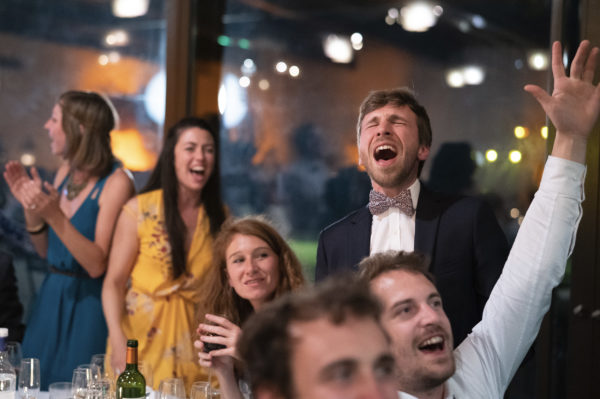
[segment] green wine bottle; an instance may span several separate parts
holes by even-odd
[[[116,385],[116,399],[145,399],[146,384],[145,379],[138,369],[138,358],[137,354],[138,340],[128,340],[127,343],[126,366],[125,370],[118,377]]]

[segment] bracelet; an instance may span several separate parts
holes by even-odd
[[[45,231],[48,227],[47,223],[44,221],[43,220],[40,224],[32,228],[28,228],[26,225],[26,229],[28,233],[34,235],[39,234]]]

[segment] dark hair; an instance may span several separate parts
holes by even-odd
[[[334,276],[316,287],[288,294],[267,304],[249,318],[243,327],[237,348],[249,374],[251,386],[254,392],[266,388],[274,390],[285,398],[293,398],[295,392],[291,367],[293,339],[290,335],[290,325],[295,322],[306,322],[326,317],[333,325],[341,325],[350,317],[374,320],[378,325],[382,309],[378,301],[371,295],[368,285],[349,274]]]
[[[273,252],[279,257],[279,281],[273,296],[275,298],[304,286],[305,282],[301,264],[292,250],[281,236],[273,227],[260,217],[247,217],[238,220],[230,219],[224,223],[213,244],[213,264],[206,272],[202,281],[202,286],[199,290],[199,297],[198,319],[203,321],[205,313],[210,313],[224,316],[233,323],[240,325],[253,313],[253,309],[249,301],[239,296],[229,284],[226,261],[226,251],[230,244],[234,235],[238,234],[257,237],[266,242]]]
[[[431,147],[432,139],[432,132],[429,118],[426,110],[417,100],[414,92],[410,89],[405,87],[391,89],[372,91],[363,101],[360,106],[357,127],[357,142],[359,145],[361,133],[361,123],[365,116],[369,113],[390,104],[398,107],[406,105],[414,112],[417,118],[417,124],[419,136],[419,144],[427,147]],[[425,160],[419,161],[418,175],[423,167]]]
[[[219,159],[218,152],[218,136],[209,123],[202,119],[194,117],[187,117],[180,120],[168,130],[157,164],[146,185],[140,192],[144,193],[158,189],[163,189],[163,198],[166,230],[171,248],[171,253],[173,269],[173,277],[177,279],[186,269],[186,254],[184,246],[186,239],[186,228],[178,208],[178,180],[176,176],[174,164],[174,150],[181,134],[187,129],[195,127],[208,131],[215,141],[215,158],[213,171],[202,191],[198,199],[198,204],[203,204],[209,220],[210,232],[213,237],[217,234],[225,218],[225,211],[221,195]]]
[[[359,278],[366,283],[368,283],[382,274],[390,271],[401,270],[417,274],[421,274],[425,277],[435,286],[435,280],[433,275],[428,270],[430,261],[426,255],[416,252],[395,251],[391,250],[382,253],[378,253],[365,258],[359,263]]]
[[[67,91],[60,96],[57,104],[61,107],[62,117],[61,125],[66,137],[66,145],[64,157],[69,162],[70,168],[85,171],[91,175],[103,177],[110,172],[114,158],[112,152],[110,144],[110,132],[115,128],[118,118],[115,110],[109,99],[95,92]]]

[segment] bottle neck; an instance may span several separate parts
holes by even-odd
[[[133,368],[137,369],[138,360],[137,351],[137,347],[127,347],[126,360],[126,368],[128,369]]]

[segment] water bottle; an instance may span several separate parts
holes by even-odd
[[[16,374],[14,369],[8,359],[8,355],[6,347],[6,341],[8,337],[8,328],[0,328],[0,399],[15,399],[16,383]]]

